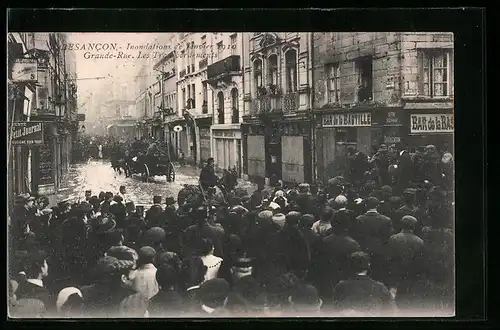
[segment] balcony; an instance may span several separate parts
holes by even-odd
[[[205,68],[206,66],[207,68],[208,62],[208,58],[203,58],[203,59],[199,61],[199,68],[200,70]]]
[[[186,69],[184,69],[179,72],[179,77],[182,78],[186,76]]]
[[[208,66],[207,69],[207,78],[213,81],[225,77],[234,75],[239,74],[241,69],[240,62],[240,55],[232,55],[222,60]]]
[[[298,93],[290,93],[282,95],[271,95],[273,94],[262,95],[253,100],[252,110],[252,114],[255,115],[266,113],[290,113],[298,110],[299,102],[299,97]]]

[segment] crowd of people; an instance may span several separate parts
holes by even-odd
[[[318,185],[303,183],[289,186],[278,181],[269,188],[261,184],[252,193],[238,188],[228,191],[221,200],[210,186],[203,198],[183,193],[176,196],[154,196],[148,211],[127,200],[126,187],[121,187],[119,192],[86,192],[84,201],[72,203],[67,199],[50,208],[46,197],[26,194],[18,196],[9,233],[9,312],[12,317],[169,317],[391,316],[417,310],[427,310],[430,314],[454,310],[454,273],[453,194],[449,179],[449,153],[436,158],[434,146],[428,146],[421,155],[410,155],[406,152],[398,153],[396,168],[393,161],[386,162],[387,152],[382,145],[376,156],[369,160],[353,153],[351,171]]]

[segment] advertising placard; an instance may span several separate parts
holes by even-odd
[[[40,145],[44,143],[43,134],[43,122],[13,122],[12,141],[13,145]]]
[[[54,185],[53,166],[53,157],[52,149],[49,143],[45,143],[40,146],[39,152],[40,156],[39,163],[39,185]]]
[[[35,82],[38,80],[38,76],[37,59],[16,59],[13,65],[12,70],[12,74],[11,72],[13,82]]]

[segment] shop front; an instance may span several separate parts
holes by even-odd
[[[310,137],[310,122],[307,120],[296,120],[289,120],[279,119],[268,122],[260,122],[247,124],[242,127],[243,135],[243,153],[244,157],[243,168],[243,172],[248,175],[250,179],[259,178],[267,178],[270,182],[274,180],[282,180],[289,183],[312,182],[312,145]]]
[[[218,125],[213,125],[211,129],[213,148],[213,157],[217,168],[222,169],[236,168],[239,175],[241,175],[242,167],[242,152],[241,135],[240,124],[222,124]]]
[[[410,152],[414,152],[417,148],[429,145],[435,145],[438,151],[442,152],[445,151],[453,152],[454,148],[454,120],[451,108],[449,111],[438,110],[430,111],[414,111],[408,112],[409,119],[408,136],[408,147]]]
[[[341,173],[346,170],[347,153],[350,148],[352,148],[369,155],[371,154],[372,138],[372,111],[356,112],[351,111],[347,112],[340,112],[319,114],[316,134],[316,149],[318,173],[319,179],[325,180]]]

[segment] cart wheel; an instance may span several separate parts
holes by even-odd
[[[169,166],[167,174],[167,182],[174,182],[175,180],[175,170],[173,165],[170,161],[169,164]]]
[[[148,182],[150,174],[150,171],[148,166],[146,165],[148,164],[144,164],[144,174],[143,172],[146,182]]]

